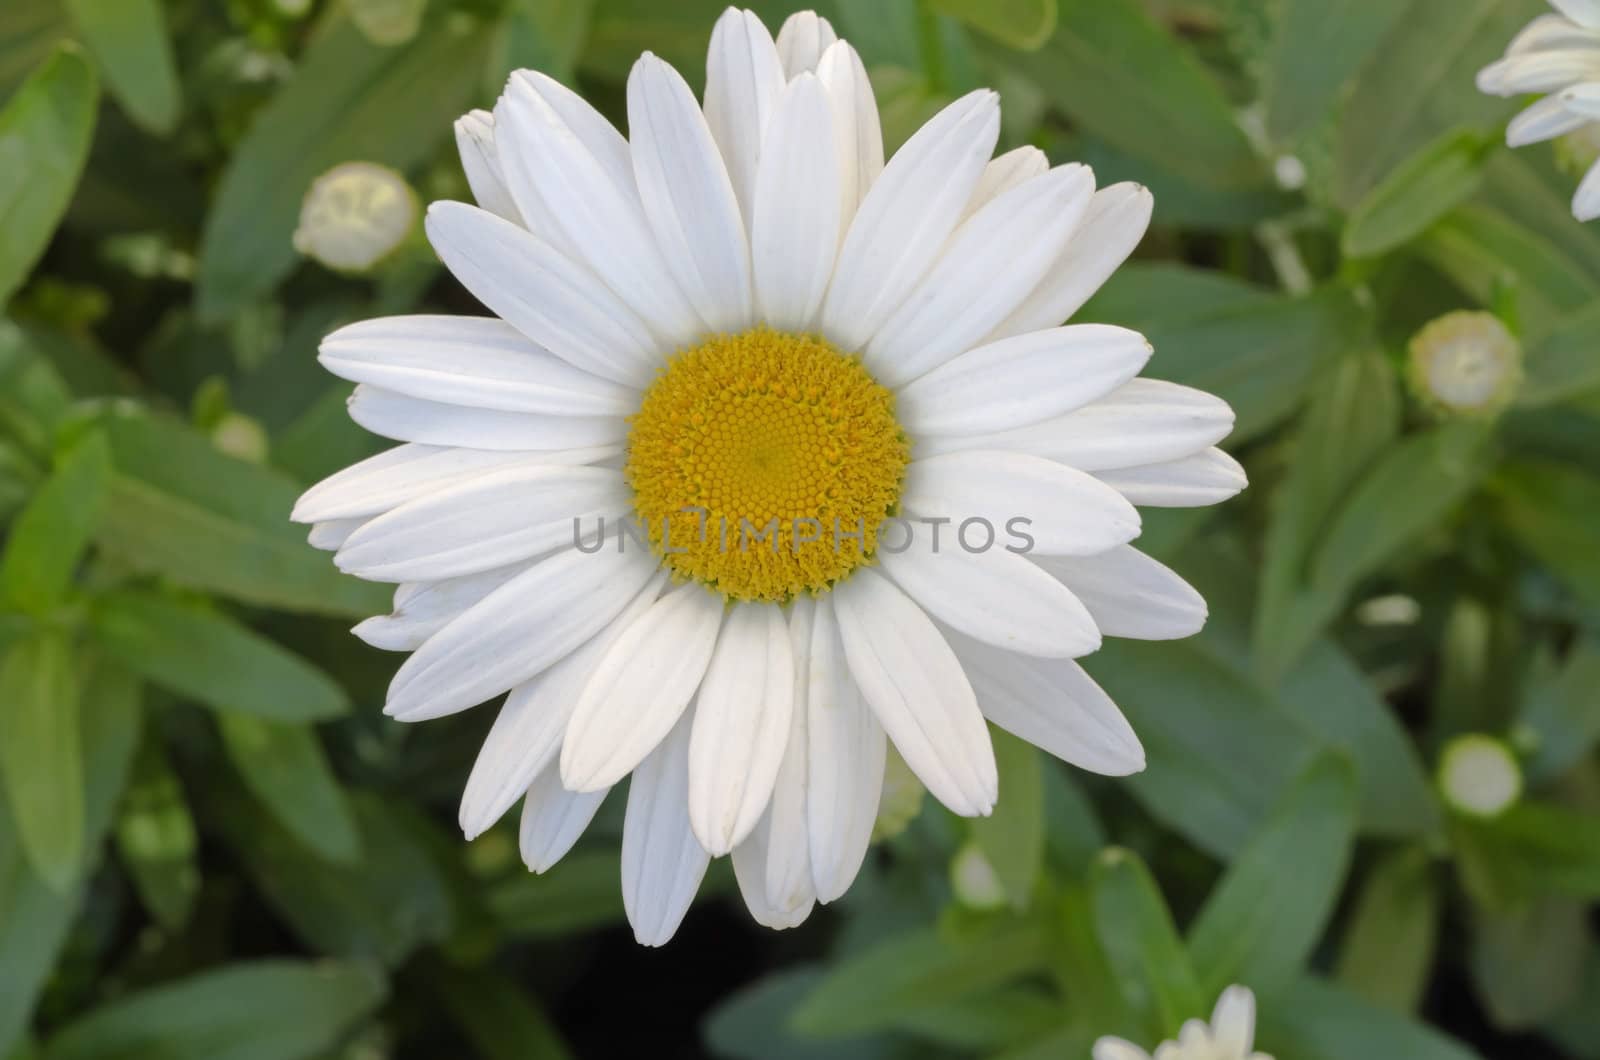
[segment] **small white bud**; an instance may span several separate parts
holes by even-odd
[[[958,901],[974,910],[987,911],[1002,908],[1007,900],[1004,888],[991,864],[975,842],[968,841],[957,853],[951,864],[950,875],[953,891]]]
[[[353,272],[365,272],[399,247],[406,239],[418,217],[417,199],[404,178],[392,169],[369,162],[349,162],[338,165],[317,178],[305,196],[293,243],[298,251],[332,269]]]
[[[1419,331],[1410,343],[1410,382],[1418,396],[1441,411],[1456,413],[1494,413],[1508,405],[1521,380],[1522,347],[1497,317],[1485,312],[1459,311],[1438,318]]]
[[[1446,803],[1459,812],[1478,817],[1496,817],[1517,801],[1522,791],[1522,771],[1512,750],[1501,740],[1482,734],[1467,734],[1454,739],[1443,749],[1438,768],[1438,784]]]

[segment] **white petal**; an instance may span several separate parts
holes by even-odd
[[[829,284],[840,239],[840,171],[827,95],[815,77],[804,73],[784,90],[769,121],[755,184],[752,243],[756,297],[761,318],[776,330],[797,332],[811,331]]]
[[[1600,29],[1586,29],[1559,15],[1552,13],[1539,16],[1533,20],[1516,35],[1508,46],[1506,55],[1510,56],[1537,51],[1589,46],[1600,42]]]
[[[549,243],[485,211],[459,203],[437,202],[428,207],[425,225],[431,243],[449,270],[480,302],[538,344],[587,372],[631,386],[642,387],[649,384],[659,363],[660,344],[639,317],[589,270],[558,251]]]
[[[543,873],[565,856],[591,822],[610,789],[581,793],[569,792],[561,786],[558,769],[552,763],[536,777],[526,792],[519,830],[519,848],[524,863],[532,872]]]
[[[1253,992],[1243,986],[1229,986],[1220,996],[1214,1008],[1211,1022],[1216,1047],[1225,1055],[1246,1057],[1252,1052],[1255,1026],[1255,998]]]
[[[507,187],[495,147],[493,115],[483,110],[473,110],[455,122],[456,141],[464,172],[477,204],[482,208],[518,225],[525,223]]]
[[[1123,1039],[1110,1036],[1103,1036],[1094,1043],[1092,1060],[1151,1060],[1150,1055],[1137,1046]]]
[[[418,398],[476,408],[570,416],[628,415],[637,409],[639,392],[579,369],[527,339],[514,328],[499,319],[458,316],[400,316],[368,320],[340,328],[325,338],[319,348],[319,360],[334,376]]]
[[[996,450],[972,450],[916,460],[909,464],[901,499],[903,507],[917,516],[949,520],[942,547],[955,547],[961,524],[970,519],[987,520],[1002,545],[1051,554],[1092,554],[1132,540],[1141,531],[1139,513],[1119,493],[1087,474],[1036,455]],[[914,537],[931,536],[932,527],[914,523],[910,529]],[[983,539],[984,527],[974,526],[970,539],[974,546]]]
[[[341,548],[352,534],[366,523],[366,519],[356,518],[315,522],[306,539],[312,547],[322,550],[331,551]]]
[[[818,77],[829,95],[841,174],[841,230],[848,226],[858,207],[884,168],[884,152],[879,113],[871,84],[859,54],[844,40],[826,48],[817,68]]]
[[[776,930],[783,930],[797,926],[807,918],[815,904],[814,895],[790,907],[778,906],[769,899],[766,888],[767,874],[771,856],[770,831],[770,816],[764,815],[746,839],[732,851],[732,864],[739,889],[753,918],[763,926]]]
[[[1050,171],[1004,193],[975,213],[954,232],[932,269],[870,339],[863,360],[887,386],[903,385],[970,348],[1015,311],[1059,256],[1094,195],[1093,174],[1086,166],[1070,165]]]
[[[811,869],[819,901],[830,902],[844,895],[856,876],[867,852],[882,793],[887,746],[885,733],[851,674],[831,597],[817,600],[809,622],[796,635],[809,638],[809,664],[807,668],[807,760],[806,823]]]
[[[987,164],[962,217],[963,221],[1000,195],[1048,171],[1050,167],[1048,157],[1037,147],[1026,145],[997,156]]]
[[[782,25],[776,39],[776,47],[785,75],[792,79],[805,72],[815,71],[823,53],[839,39],[830,22],[811,11],[801,11],[790,15]]]
[[[709,664],[723,616],[722,598],[692,581],[661,597],[611,645],[574,706],[561,753],[562,782],[571,790],[590,790],[615,784],[663,739],[684,712],[698,688]]]
[[[632,496],[619,471],[602,468],[528,464],[495,470],[413,500],[367,523],[352,536],[334,559],[341,570],[374,581],[421,581],[456,577],[506,565],[565,547],[578,547],[580,533],[592,537],[600,519],[617,522],[629,512]]]
[[[1234,496],[1247,486],[1247,476],[1238,462],[1220,449],[1210,448],[1191,456],[1167,462],[1096,472],[1095,477],[1114,488],[1135,505],[1159,507],[1194,507],[1215,504]]]
[[[1590,29],[1600,29],[1600,0],[1550,0],[1551,5],[1559,12],[1578,25]]]
[[[1515,148],[1545,141],[1571,132],[1585,124],[1588,119],[1567,106],[1562,96],[1550,96],[1531,105],[1512,119],[1507,128],[1506,139],[1508,146]]]
[[[1136,734],[1111,699],[1074,660],[1048,659],[1009,653],[951,631],[949,641],[971,681],[984,716],[994,724],[1062,760],[1099,774],[1121,776],[1141,771],[1145,765],[1144,753]]]
[[[1152,640],[1179,639],[1199,632],[1207,618],[1207,606],[1202,596],[1176,573],[1133,547],[1125,545],[1094,556],[1035,556],[1038,565],[1059,579],[1081,600],[1104,635]]]
[[[966,816],[987,816],[992,810],[999,786],[990,738],[969,683],[954,654],[926,614],[889,581],[867,568],[860,568],[833,591],[832,598],[851,675],[895,747],[930,792],[954,812]]]
[[[766,813],[757,827],[766,849],[761,888],[766,903],[772,910],[789,913],[808,906],[817,897],[812,879],[807,822],[809,752],[807,715],[811,636],[817,604],[813,597],[801,596],[791,604],[787,628],[793,664],[790,723],[783,756]]]
[[[555,787],[561,787],[555,761],[573,708],[610,645],[655,602],[666,580],[665,572],[659,572],[601,632],[537,677],[512,689],[483,743],[465,787],[459,813],[459,823],[469,841],[489,828],[541,774],[548,772]]]
[[[863,199],[844,240],[822,316],[823,333],[848,352],[861,349],[932,267],[966,205],[996,142],[999,126],[998,97],[989,90],[978,90],[950,104],[920,129],[894,156]]]
[[[692,715],[685,715],[635,770],[630,783],[621,854],[622,890],[626,914],[640,945],[661,946],[672,937],[690,906],[710,859],[695,838],[688,819],[688,743]]]
[[[642,549],[618,551],[607,548],[593,555],[564,550],[512,579],[456,618],[407,659],[391,682],[385,712],[401,720],[414,721],[446,715],[487,700],[539,674],[600,631],[623,609],[656,570],[656,560]]]
[[[1579,186],[1573,200],[1573,213],[1579,221],[1587,222],[1600,217],[1600,162],[1595,162]]]
[[[1563,108],[1584,120],[1600,121],[1600,81],[1572,86],[1553,98]],[[1528,109],[1531,111],[1552,101],[1548,99]],[[1600,48],[1599,40],[1596,48]]]
[[[396,393],[364,383],[357,386],[347,406],[352,420],[369,431],[390,439],[440,446],[495,450],[558,450],[612,445],[626,438],[626,423],[621,416],[562,416],[479,409],[435,402]]]
[[[1028,333],[969,350],[902,388],[895,399],[898,418],[909,432],[959,435],[1008,430],[1062,414],[1101,397],[1138,375],[1153,351],[1142,335],[1124,328],[1086,324]]]
[[[1600,78],[1600,56],[1593,47],[1571,47],[1557,50],[1544,50],[1508,56],[1483,69],[1478,76],[1478,87],[1483,91],[1502,96],[1560,91],[1574,84]]]
[[[768,804],[788,739],[793,704],[794,666],[789,635],[781,610],[776,605],[744,603],[731,607],[698,695],[690,747],[689,812],[696,836],[712,856],[727,854],[749,834]]]
[[[537,462],[565,465],[587,464],[616,454],[621,448],[599,447],[573,450],[531,451],[498,451],[439,447],[410,443],[392,448],[344,469],[307,490],[297,502],[290,519],[301,523],[374,516],[432,491],[506,465]]]
[[[1055,326],[1070,318],[1089,299],[1132,252],[1147,230],[1153,210],[1153,197],[1146,188],[1129,182],[1106,187],[1095,193],[1078,227],[1055,263],[1021,306],[989,335],[990,340]]]
[[[427,582],[402,584],[396,588],[393,614],[371,617],[353,628],[352,632],[370,646],[388,651],[414,651],[441,629],[503,584],[527,570],[530,564],[521,563],[464,577]]]
[[[971,554],[949,541],[941,551],[933,552],[923,540],[898,555],[880,547],[879,560],[883,569],[928,615],[953,628],[1005,650],[1043,657],[1074,658],[1099,650],[1101,636],[1088,609],[1059,581],[1027,559],[997,547]]]
[[[1038,455],[1092,472],[1174,461],[1204,451],[1231,432],[1235,415],[1225,401],[1203,391],[1168,382],[1138,377],[1099,400],[1064,415],[1037,424],[1008,431],[972,436],[931,436],[921,440],[917,452],[931,455],[954,450],[983,449],[1011,450]]]
[[[523,73],[514,76],[496,109],[497,122],[509,130],[499,145],[509,171],[522,173],[523,180],[534,185],[547,211],[543,217],[525,215],[539,232],[549,225],[559,234],[555,246],[584,261],[669,349],[702,335],[705,325],[674,280],[651,231],[629,165],[625,178],[614,171],[616,155],[597,156],[557,105],[549,79]],[[571,93],[557,85],[563,99]],[[593,110],[580,102],[583,114]]]
[[[699,106],[686,82],[672,67],[648,52],[637,61],[628,80],[627,95],[633,166],[645,214],[668,267],[698,313],[714,332],[737,332],[751,325],[753,310],[749,245],[739,206],[722,159]]]
[[[785,82],[781,61],[769,32],[752,12],[728,8],[715,24],[709,45],[704,106],[706,121],[719,147],[747,225],[752,219],[758,161],[766,125]]]

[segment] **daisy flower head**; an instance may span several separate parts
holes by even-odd
[[[1481,92],[1504,97],[1537,94],[1545,96],[1514,117],[1507,131],[1507,143],[1514,148],[1570,135],[1600,121],[1600,0],[1549,0],[1555,11],[1536,18],[1509,44],[1505,56],[1481,70],[1476,81]],[[1580,222],[1600,218],[1600,161],[1596,161],[1581,180],[1571,207]]]
[[[1253,1050],[1255,1023],[1255,997],[1249,989],[1241,986],[1229,986],[1216,1003],[1210,1024],[1198,1019],[1187,1020],[1181,1029],[1177,1040],[1164,1042],[1151,1053],[1122,1039],[1108,1036],[1100,1038],[1094,1045],[1092,1060],[1273,1060],[1268,1054]]]
[[[493,317],[409,316],[355,323],[326,338],[321,362],[357,385],[349,411],[367,429],[403,444],[312,487],[294,512],[346,572],[397,584],[394,611],[355,628],[371,645],[411,653],[391,683],[385,712],[405,722],[443,717],[508,692],[466,785],[459,820],[472,838],[521,799],[523,859],[542,873],[570,849],[612,787],[629,778],[621,864],[625,907],[639,941],[659,945],[676,931],[711,857],[729,855],[754,918],[784,928],[845,892],[861,865],[875,824],[891,745],[931,794],[960,815],[989,814],[999,790],[988,722],[1088,770],[1125,775],[1144,766],[1139,742],[1111,700],[1074,661],[1109,635],[1168,639],[1197,631],[1205,602],[1169,569],[1133,548],[1141,505],[1194,506],[1220,501],[1244,487],[1242,469],[1216,447],[1234,421],[1226,403],[1187,387],[1137,378],[1152,350],[1139,334],[1106,325],[1061,326],[1132,250],[1150,220],[1151,195],[1133,184],[1097,189],[1086,166],[1053,166],[1033,147],[993,157],[1000,124],[997,95],[978,90],[945,107],[886,162],[874,94],[858,54],[814,13],[791,16],[775,39],[750,11],[727,10],[712,32],[703,106],[674,68],[647,52],[627,81],[628,138],[573,92],[535,71],[516,72],[492,111],[467,114],[456,131],[476,204],[434,203],[425,230],[446,266]]]

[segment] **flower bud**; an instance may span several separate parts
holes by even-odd
[[[317,178],[304,198],[299,223],[293,237],[295,249],[334,270],[364,273],[399,247],[406,239],[419,216],[416,197],[403,177],[392,169],[368,162],[348,162],[336,166]]]
[[[1416,395],[1441,413],[1494,415],[1512,401],[1521,379],[1522,348],[1498,318],[1486,312],[1457,311],[1434,320],[1415,335],[1410,343],[1409,380]]]
[[[1438,768],[1438,784],[1445,802],[1460,813],[1485,818],[1498,816],[1516,802],[1522,791],[1522,776],[1519,764],[1511,749],[1501,740],[1482,734],[1467,734],[1454,739],[1443,749]]]

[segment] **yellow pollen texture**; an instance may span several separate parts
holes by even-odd
[[[895,509],[910,451],[893,413],[893,393],[874,381],[861,364],[818,337],[777,332],[763,326],[743,333],[717,336],[675,355],[647,392],[631,425],[625,473],[634,493],[634,507],[656,551],[678,576],[698,580],[734,600],[784,602],[803,592],[820,593],[872,555],[880,523]]]

